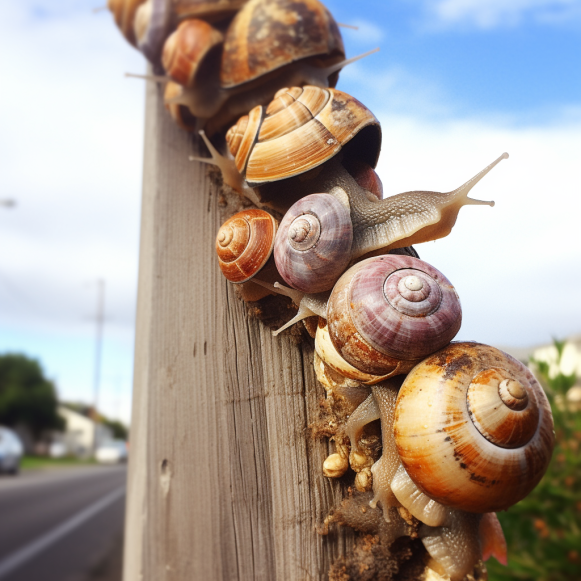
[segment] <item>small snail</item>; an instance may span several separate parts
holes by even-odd
[[[352,225],[348,208],[335,197],[328,194],[313,194],[303,198],[291,207],[282,220],[275,241],[274,256],[277,268],[284,280],[292,287],[305,292],[314,293],[330,290],[339,276],[349,264],[352,241]]]
[[[357,369],[375,375],[396,375],[408,372],[419,360],[448,344],[458,331],[461,323],[461,309],[459,299],[453,286],[437,269],[422,261],[409,256],[387,255],[367,259],[351,267],[339,280],[334,287],[327,304],[327,318],[331,340],[340,355]]]
[[[222,225],[216,237],[216,250],[218,255],[220,268],[225,277],[233,283],[243,283],[251,279],[264,267],[271,255],[274,243],[274,239],[277,228],[277,221],[265,211],[257,209],[248,209],[234,215]]]
[[[211,23],[232,17],[235,13],[247,0],[221,0],[217,1],[199,0],[145,0],[135,13],[134,28],[138,48],[152,64],[159,64],[164,44],[171,32],[178,26],[180,21],[188,19],[199,19]]]
[[[505,509],[522,499],[537,485],[547,469],[554,445],[553,423],[549,405],[544,392],[530,371],[518,361],[495,348],[475,343],[455,343],[427,358],[408,375],[399,393],[395,418],[394,431],[398,452],[405,470],[421,491],[445,506],[473,512],[493,512]],[[430,410],[428,415],[417,414],[418,409]]]

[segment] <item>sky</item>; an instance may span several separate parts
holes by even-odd
[[[378,169],[386,196],[412,190],[449,191],[462,184],[506,150],[509,154],[472,192],[472,197],[496,201],[495,207],[475,206],[462,209],[453,232],[446,239],[417,246],[418,254],[441,271],[455,284],[462,301],[464,320],[458,337],[496,345],[523,347],[581,333],[581,75],[581,0],[398,0],[327,1],[337,21],[360,27],[357,31],[341,29],[349,57],[379,46],[381,51],[343,70],[337,87],[355,96],[373,111],[382,123],[383,145]],[[15,208],[0,207],[0,353],[19,352],[38,359],[56,384],[62,400],[94,402],[95,317],[98,279],[106,280],[104,340],[98,405],[105,414],[128,422],[130,417],[133,346],[137,281],[144,110],[144,82],[123,77],[126,72],[144,72],[144,60],[121,36],[107,11],[92,13],[101,0],[6,0],[0,22],[0,57],[4,89],[0,96],[0,199],[15,199]]]

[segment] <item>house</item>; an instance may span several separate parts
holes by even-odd
[[[113,434],[111,429],[104,425],[95,421],[86,415],[73,410],[63,405],[59,405],[58,410],[59,415],[65,420],[66,426],[65,431],[54,435],[53,442],[62,443],[65,449],[65,454],[81,457],[87,457],[91,455],[94,448],[98,447],[104,443],[113,439]]]

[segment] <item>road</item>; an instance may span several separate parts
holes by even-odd
[[[0,477],[0,581],[89,581],[108,578],[100,569],[112,553],[120,554],[119,550],[123,537],[126,470],[124,466],[92,466],[39,472],[24,472],[18,477]]]

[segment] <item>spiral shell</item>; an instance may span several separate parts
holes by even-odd
[[[243,283],[255,276],[267,262],[272,252],[277,226],[276,220],[265,211],[256,209],[248,209],[236,214],[224,223],[218,232],[216,239],[216,249],[218,256],[220,269],[227,279],[235,283]]]
[[[394,432],[400,458],[409,476],[425,494],[444,505],[470,512],[494,512],[505,509],[527,496],[538,483],[547,469],[554,445],[553,423],[549,405],[543,390],[532,374],[522,363],[495,348],[475,343],[455,343],[427,358],[410,372],[398,395]]]
[[[146,0],[108,0],[107,7],[111,12],[118,27],[128,42],[134,46],[136,46],[136,40],[134,30],[134,23],[136,12],[140,5]]]
[[[172,11],[177,19],[181,20],[194,17],[203,19],[212,22],[223,19],[236,13],[248,0],[171,0]],[[158,0],[163,1],[167,2],[167,0]]]
[[[240,173],[244,175],[250,186],[256,186],[298,175],[315,168],[334,156],[349,142],[357,136],[357,147],[352,147],[350,153],[374,168],[377,162],[381,141],[381,133],[379,123],[373,114],[363,105],[350,95],[334,89],[324,89],[309,85],[302,88],[296,87],[281,89],[266,109],[256,107],[250,111],[249,116],[257,120],[256,124],[250,124],[245,116],[227,133],[227,141]],[[240,153],[243,143],[249,144],[247,148]]]
[[[287,283],[292,287],[307,293],[316,293],[331,289],[337,279],[348,265],[353,234],[349,211],[345,206],[334,197],[328,194],[312,194],[301,199],[291,207],[282,220],[275,241],[274,256],[278,271]]]
[[[183,22],[178,26],[177,30],[170,35],[164,44],[162,58],[163,67],[169,76],[182,86],[189,87],[193,85],[195,78],[204,59],[213,48],[221,44],[223,37],[219,31],[203,20],[191,19]]]
[[[221,85],[225,88],[231,88],[254,80],[299,60],[316,57],[322,66],[333,64],[344,59],[344,48],[339,30],[332,16],[322,3],[317,0],[250,0],[236,15],[226,33],[221,69]]]
[[[399,374],[409,371],[417,361],[448,344],[458,331],[461,324],[461,309],[459,299],[453,286],[437,269],[418,259],[402,255],[387,255],[367,259],[351,267],[337,282],[330,296],[327,311],[327,317],[331,339],[340,355],[358,369],[376,375],[391,373],[399,367]]]

